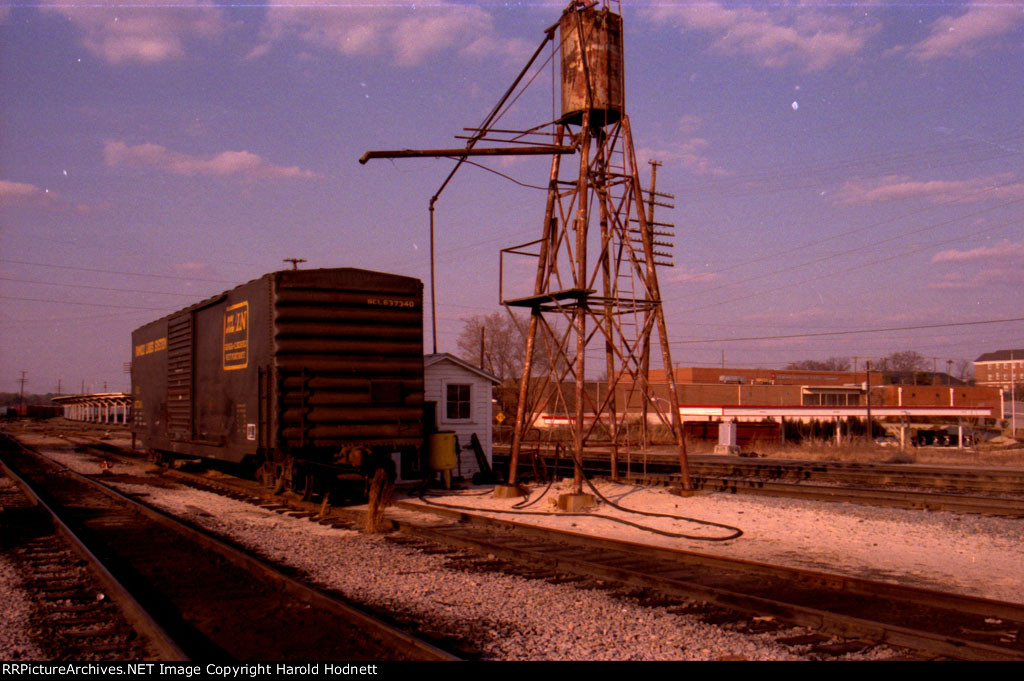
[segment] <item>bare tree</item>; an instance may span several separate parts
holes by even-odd
[[[916,384],[918,380],[918,373],[927,371],[927,364],[924,356],[917,352],[909,351],[894,352],[878,361],[877,370],[886,374],[892,384]]]
[[[529,321],[527,315],[500,311],[487,315],[476,315],[465,320],[463,328],[456,341],[459,357],[494,375],[503,381],[521,379],[525,355],[525,337]],[[543,373],[552,365],[551,344],[548,337],[539,332],[535,344],[532,374]],[[560,366],[565,364],[565,358],[554,358],[554,365]]]
[[[965,382],[973,382],[974,376],[974,366],[972,361],[968,359],[960,359],[955,362],[956,377]]]
[[[824,361],[814,360],[806,360],[789,363],[785,368],[789,370],[807,370],[830,371],[849,371],[851,366],[850,358],[833,356]]]
[[[514,318],[503,310],[487,315],[477,315],[465,320],[463,329],[457,339],[458,354],[463,359],[494,375],[503,381],[521,377],[525,348],[525,341]],[[525,326],[526,320],[521,317],[517,320]]]
[[[515,413],[525,357],[526,335],[529,319],[525,314],[511,314],[506,311],[498,311],[488,315],[476,315],[465,320],[463,328],[456,341],[458,356],[470,363],[499,378],[501,382],[495,392],[500,408],[509,415]],[[545,334],[538,333],[534,348],[532,376],[544,374],[552,364],[553,345]],[[554,357],[554,366],[566,366],[566,358]]]

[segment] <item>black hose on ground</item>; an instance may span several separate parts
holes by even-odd
[[[419,499],[426,504],[450,509],[480,512],[487,512],[517,515],[599,518],[663,536],[701,541],[723,542],[738,538],[743,535],[743,531],[736,527],[719,523],[683,516],[637,510],[621,506],[613,502],[600,493],[589,478],[585,478],[588,485],[598,498],[611,507],[623,512],[650,517],[660,517],[730,530],[730,534],[720,537],[713,537],[671,532],[635,523],[624,519],[590,513],[564,512],[548,512],[494,509],[463,506],[433,502],[426,499],[425,490],[421,491]],[[519,509],[526,508],[536,503],[548,493],[554,483],[554,476],[539,497],[527,503],[529,497],[512,508]],[[560,446],[556,447],[556,471]],[[491,492],[472,495],[477,496]]]

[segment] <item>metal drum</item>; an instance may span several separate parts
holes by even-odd
[[[445,431],[430,434],[428,438],[428,460],[431,471],[442,472],[446,489],[450,488],[451,478],[451,471],[455,469],[457,465],[456,432]]]

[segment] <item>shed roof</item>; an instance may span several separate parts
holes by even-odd
[[[424,368],[446,361],[450,362],[478,375],[491,382],[497,384],[501,383],[501,379],[449,353],[438,353],[434,354],[429,354],[424,356]]]

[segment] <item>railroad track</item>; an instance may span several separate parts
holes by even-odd
[[[918,656],[963,659],[1024,659],[1024,649],[1018,636],[1024,616],[1024,606],[799,569],[609,541],[468,515],[417,507],[447,517],[447,522],[424,528],[419,522],[395,522],[410,541],[430,543],[427,552],[452,554],[454,562],[487,569],[537,575],[549,581],[577,581],[606,583],[669,603],[683,603],[678,612],[712,609],[710,623],[748,622],[750,626],[763,628],[776,621],[810,628],[822,633],[799,637],[793,644],[821,641],[825,635],[839,635],[847,639],[839,644],[819,644],[821,654],[836,654],[882,643],[915,651]],[[234,489],[243,494],[252,493],[253,483],[173,471],[173,477],[222,493]],[[317,505],[285,497],[279,503],[310,515],[317,514]],[[348,514],[342,508],[328,514]]]
[[[332,596],[297,581],[243,551],[33,453],[9,438],[1,437],[0,458],[6,473],[55,513],[64,527],[82,543],[115,583],[137,603],[142,614],[161,635],[164,659],[248,660],[451,660],[457,658]]]
[[[975,468],[845,462],[829,462],[690,455],[691,484],[696,490],[742,494],[753,494],[884,507],[1024,518],[1024,469]],[[632,474],[629,479],[633,484],[667,485],[679,484],[678,461],[674,455],[650,454],[645,466],[636,456],[631,457]],[[585,472],[593,478],[609,476],[608,455],[596,452],[584,456]],[[71,442],[99,448],[106,454],[137,458],[138,454],[85,435],[77,435]],[[495,455],[495,469],[507,468],[507,454],[498,446]],[[558,475],[572,475],[569,461],[562,458]],[[554,474],[553,457],[545,456],[548,474]],[[525,462],[521,462],[520,473],[533,476]],[[626,456],[620,453],[620,466],[625,466]]]
[[[1008,517],[1024,517],[1024,470],[958,469],[877,464],[787,461],[744,461],[732,458],[695,456],[690,459],[691,483],[695,490],[776,496],[907,509],[918,509]],[[670,485],[679,483],[678,460],[659,455],[651,455],[644,469],[637,471],[637,462],[633,460],[632,484]],[[607,457],[591,455],[584,458],[584,472],[591,477],[608,477],[609,469]],[[570,463],[563,458],[556,471],[552,457],[545,457],[548,474],[571,475]],[[496,455],[496,468],[508,463],[506,458]],[[521,472],[532,476],[533,471],[520,466]]]
[[[404,535],[434,544],[425,551],[452,553],[454,562],[518,574],[535,574],[550,581],[594,580],[689,604],[683,610],[717,608],[708,621],[718,624],[746,619],[763,628],[769,620],[807,627],[818,632],[795,642],[802,643],[836,635],[847,639],[820,651],[839,653],[882,643],[915,651],[919,656],[964,659],[1024,660],[1024,647],[1018,635],[1024,623],[1024,606],[1014,604],[813,571],[616,541],[487,518],[480,515],[428,506],[418,502],[398,502],[396,506],[443,517],[448,523],[429,523],[392,516],[393,523]],[[253,483],[180,471],[168,471],[173,478],[219,493],[253,493]],[[276,497],[279,503],[311,515],[325,512],[324,506],[287,497]],[[359,518],[359,513],[336,508],[333,513]],[[461,554],[469,551],[476,559]]]
[[[138,621],[138,613],[131,602],[125,603],[115,581],[111,583],[107,575],[97,571],[86,550],[59,526],[40,504],[21,489],[14,480],[0,475],[0,549],[22,577],[22,585],[33,602],[32,626],[42,632],[38,639],[49,659],[90,661],[113,660],[178,660],[177,650],[158,635],[145,634],[147,623]]]
[[[963,494],[1005,495],[1024,496],[1024,469],[962,468],[883,463],[831,462],[812,462],[793,460],[753,460],[736,457],[695,456],[691,458],[693,471],[699,475],[711,475],[727,477],[751,477],[772,480],[818,482],[861,487],[893,487],[938,490]]]
[[[925,657],[979,660],[1024,660],[1024,605],[978,598],[833,574],[657,547],[522,524],[414,502],[398,502],[398,506],[447,518],[451,522],[442,526],[395,520],[402,533],[464,550],[469,550],[517,563],[529,569],[565,573],[579,577],[607,581],[672,598],[707,603],[758,619],[776,620],[851,639],[854,646],[881,643],[912,650]]]

